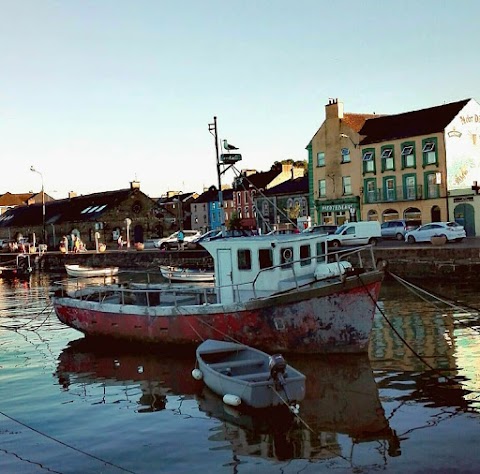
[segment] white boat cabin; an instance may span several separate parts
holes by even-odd
[[[327,252],[326,237],[313,234],[284,234],[247,237],[227,238],[208,241],[202,244],[213,257],[216,283],[222,304],[232,303],[249,299],[267,296],[280,291],[288,290],[302,284],[306,284],[316,280],[322,272],[329,276],[339,275],[341,270],[338,263],[327,263]]]

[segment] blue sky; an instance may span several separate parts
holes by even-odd
[[[343,101],[346,112],[395,114],[468,98],[480,99],[480,1],[472,0],[447,1],[443,0],[334,0],[243,0],[156,0],[0,0],[0,193],[36,191],[40,189],[40,176],[29,171],[31,164],[42,173],[46,192],[61,199],[71,190],[84,194],[128,187],[131,180],[138,179],[144,192],[155,198],[170,190],[202,192],[203,187],[217,183],[214,142],[207,127],[217,115],[219,135],[240,148],[244,160],[237,167],[267,171],[273,162],[289,158],[300,160],[307,159],[306,146],[324,119],[324,107],[330,97]]]

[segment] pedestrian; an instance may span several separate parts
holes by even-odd
[[[177,238],[178,246],[178,250],[183,250],[184,248],[184,233],[181,229],[178,231]]]
[[[117,242],[118,244],[118,248],[119,250],[123,248],[123,240],[121,234],[118,238]]]
[[[79,237],[75,237],[74,244],[74,253],[78,253],[80,250],[80,241]]]

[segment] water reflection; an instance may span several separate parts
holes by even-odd
[[[234,408],[224,405],[221,399],[212,393],[200,382],[194,380],[191,374],[195,361],[193,352],[180,355],[147,352],[138,348],[134,351],[117,346],[93,343],[83,338],[71,343],[60,355],[55,376],[63,390],[79,390],[87,400],[89,386],[102,384],[106,398],[109,385],[122,385],[125,391],[136,394],[140,413],[162,410],[168,405],[168,396],[174,396],[195,399],[201,412],[220,421],[217,428],[209,438],[211,442],[225,441],[234,455],[245,455],[282,460],[291,459],[327,459],[351,456],[353,444],[369,442],[382,442],[384,452],[381,457],[386,455],[395,456],[400,454],[399,440],[390,427],[379,399],[378,391],[368,358],[355,356],[317,357],[290,357],[288,362],[306,374],[306,397],[301,403],[298,417],[294,416],[287,408],[259,410]],[[140,391],[132,390],[132,384],[138,385]],[[95,403],[105,402],[95,397]]]

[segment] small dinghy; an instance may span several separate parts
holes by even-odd
[[[240,344],[209,339],[198,346],[196,352],[198,367],[192,371],[192,377],[202,380],[213,392],[223,397],[224,403],[234,406],[242,404],[255,408],[265,408],[283,404],[293,405],[305,397],[305,376],[300,372],[287,364],[281,354],[270,355],[254,348]]]

